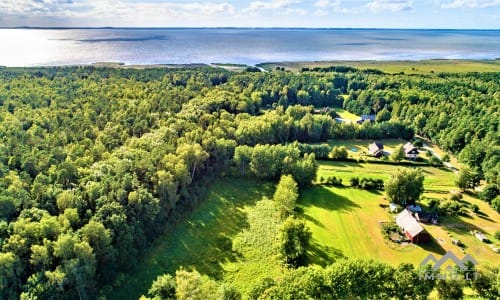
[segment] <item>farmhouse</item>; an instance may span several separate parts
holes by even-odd
[[[416,159],[419,153],[418,149],[411,143],[409,142],[403,146],[406,157],[406,158],[411,159]]]
[[[361,124],[365,122],[365,121],[374,122],[375,122],[375,117],[377,116],[373,115],[361,115],[361,118],[356,121],[356,123]]]
[[[383,144],[379,142],[375,142],[371,144],[369,144],[368,149],[369,154],[375,157],[381,157],[383,154]]]
[[[396,220],[397,225],[398,225],[412,243],[423,243],[428,241],[430,237],[429,235],[413,216],[409,210],[404,209],[401,213],[397,215]]]

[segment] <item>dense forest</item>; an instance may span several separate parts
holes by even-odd
[[[380,71],[349,68],[305,69],[298,73],[284,71],[262,72],[234,72],[213,68],[174,69],[162,68],[143,69],[83,67],[58,67],[54,68],[0,69],[0,299],[91,299],[97,297],[100,290],[137,264],[140,255],[157,236],[198,205],[211,181],[220,176],[247,176],[276,181],[284,174],[292,174],[300,188],[309,185],[315,177],[315,160],[320,148],[305,145],[338,138],[348,139],[411,138],[416,134],[426,137],[467,164],[479,178],[486,180],[497,199],[500,167],[500,73],[437,74],[425,75],[386,74]],[[322,107],[340,107],[357,114],[375,114],[377,123],[338,123],[334,111],[318,112]],[[293,276],[330,277],[346,271],[343,265],[334,265],[322,273],[310,270],[297,271]],[[397,272],[414,272],[411,267]],[[395,270],[387,270],[388,277]]]

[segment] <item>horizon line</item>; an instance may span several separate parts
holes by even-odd
[[[277,27],[273,26],[198,26],[168,26],[166,27],[158,26],[83,26],[0,26],[0,29],[27,29],[66,30],[85,29],[89,30],[110,29],[152,29],[150,30],[159,29],[275,29],[280,30],[280,29],[311,30],[454,30],[459,31],[463,30],[478,31],[500,31],[500,28],[494,29],[496,28],[420,28],[416,27],[412,28],[390,27],[313,27],[281,26]]]

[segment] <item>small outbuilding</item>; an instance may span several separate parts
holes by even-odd
[[[375,122],[376,118],[376,116],[374,115],[361,115],[361,118],[356,121],[356,123],[361,124],[365,122],[365,121],[369,121],[371,123]]]
[[[412,243],[418,244],[427,242],[430,238],[430,236],[427,232],[422,226],[414,217],[410,211],[405,208],[401,213],[397,215],[396,220],[397,225],[398,225]]]
[[[369,144],[368,149],[369,154],[375,157],[381,157],[383,154],[384,145],[380,142],[375,142],[371,144]]]
[[[474,234],[477,239],[483,242],[489,242],[488,238],[482,233],[478,231],[475,231]]]
[[[418,156],[419,152],[417,148],[412,143],[408,142],[403,147],[405,154],[406,158],[411,159],[416,159]]]

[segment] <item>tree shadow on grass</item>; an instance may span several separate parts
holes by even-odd
[[[433,173],[424,168],[421,168],[422,172],[422,173],[427,174],[431,174]]]
[[[309,246],[307,250],[307,257],[306,262],[308,265],[315,264],[320,266],[325,267],[331,264],[335,261],[340,258],[345,258],[341,250],[331,247],[323,246],[318,243],[312,242]]]
[[[378,195],[382,195],[382,192],[378,190],[365,190],[371,194]]]
[[[302,213],[300,213],[300,216],[307,221],[308,221],[314,224],[319,227],[325,228],[323,224],[316,219],[312,217],[308,214],[304,213],[302,209]]]
[[[466,234],[470,234],[471,231],[476,231],[483,232],[485,231],[481,228],[473,224],[466,222],[463,220],[456,217],[447,217],[446,220],[445,229],[452,233],[463,235]]]
[[[420,244],[416,245],[427,251],[432,252],[436,254],[443,255],[447,252],[446,251],[439,243],[435,238],[431,236],[429,241],[425,243]]]
[[[231,179],[231,184],[225,184],[220,187],[213,187],[206,200],[206,208],[203,203],[193,214],[186,223],[182,224],[179,232],[173,232],[174,243],[182,242],[183,248],[179,251],[173,250],[173,261],[168,262],[172,269],[182,266],[191,266],[201,273],[219,280],[223,278],[223,264],[229,262],[236,262],[238,254],[232,251],[232,239],[240,232],[249,227],[244,206],[253,205],[264,197],[272,196],[273,185],[249,183],[247,180]],[[184,258],[175,264],[176,257]],[[210,201],[214,201],[211,206]],[[180,251],[179,255],[174,255]],[[176,248],[175,244],[171,246]]]
[[[360,208],[360,205],[352,201],[346,197],[339,195],[335,193],[331,190],[325,187],[321,186],[315,186],[304,191],[300,200],[300,205],[306,208],[309,207],[317,207],[322,208],[328,210],[338,210],[351,211],[356,208]]]
[[[497,221],[495,221],[489,217],[486,213],[480,211],[476,213],[477,216],[482,219],[495,223]]]
[[[182,266],[188,269],[195,269],[201,273],[217,279],[222,279],[223,273],[223,264],[229,261],[234,261],[238,260],[238,254],[232,251],[232,239],[242,230],[249,227],[245,206],[253,205],[264,197],[271,197],[274,190],[274,185],[242,179],[226,179],[217,182],[212,186],[202,202],[188,214],[184,215],[177,224],[171,224],[168,228],[145,253],[136,268],[127,274],[126,284],[113,292],[114,296],[110,295],[110,299],[131,298],[137,299],[141,294],[145,294],[153,281],[159,276],[167,273],[172,274]]]

